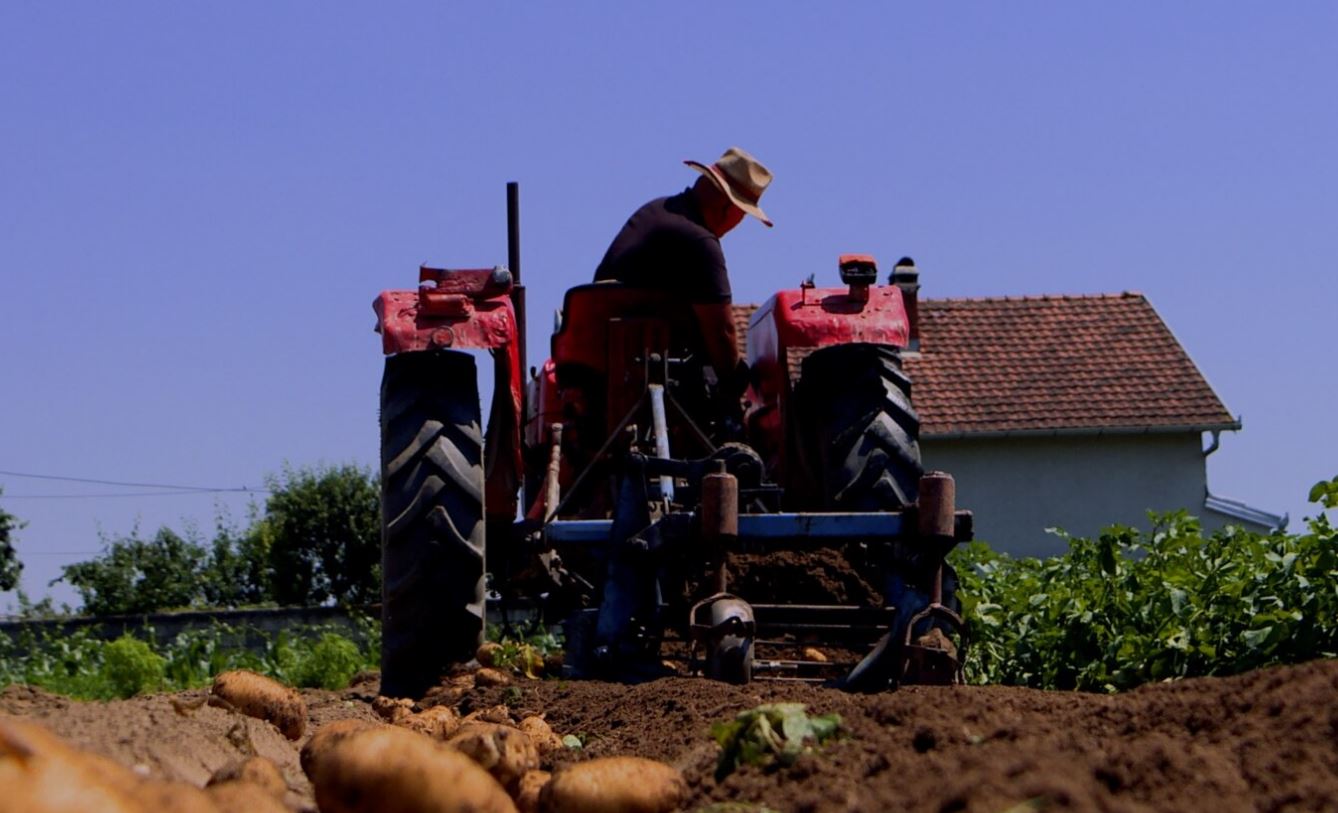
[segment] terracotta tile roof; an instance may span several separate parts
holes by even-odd
[[[1051,432],[1236,429],[1240,427],[1146,298],[1137,292],[1106,295],[920,300],[920,353],[908,353],[905,359],[924,436]]]
[[[741,358],[747,358],[746,339],[749,322],[752,315],[759,307],[755,305],[735,305],[732,309],[737,334],[736,338]]]

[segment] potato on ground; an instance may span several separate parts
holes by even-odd
[[[270,678],[245,670],[236,670],[219,674],[212,683],[211,694],[243,714],[272,722],[290,741],[300,739],[306,727],[307,715],[306,704],[297,691]]]
[[[551,772],[540,770],[526,772],[521,778],[514,794],[515,803],[520,813],[540,813],[540,795],[543,788],[551,778]]]
[[[542,717],[536,716],[523,718],[519,724],[519,729],[527,734],[536,747],[541,760],[549,758],[553,754],[566,750],[562,740]]]
[[[84,754],[38,725],[0,716],[0,810],[28,813],[83,813],[87,811],[105,811],[109,813],[143,813],[144,809],[121,785],[134,785],[133,775],[126,771],[126,776],[111,777],[106,774],[106,763],[97,764],[84,758]]]
[[[484,723],[472,723],[462,727],[458,733],[445,742],[447,746],[466,755],[485,769],[503,785],[510,789],[514,788],[524,774],[540,767],[538,752],[530,738],[521,730],[507,725]]]
[[[464,672],[444,678],[442,683],[428,691],[422,699],[422,706],[447,705],[456,703],[476,687],[474,674],[470,672]]]
[[[205,785],[209,787],[231,782],[243,782],[258,786],[277,799],[282,800],[288,791],[288,785],[277,765],[264,757],[254,756],[224,766],[216,771]]]
[[[219,813],[218,808],[205,791],[187,782],[171,780],[145,780],[136,791],[136,799],[146,812],[170,811],[174,813]]]
[[[413,713],[413,700],[406,698],[392,698],[384,696],[376,696],[372,702],[372,709],[380,718],[389,723],[394,724]]]
[[[638,757],[621,756],[604,758],[578,763],[558,771],[544,787],[540,795],[541,808],[547,813],[667,813],[681,806],[688,793],[686,781],[680,772],[669,765]]]
[[[219,813],[290,813],[282,799],[283,793],[277,797],[267,788],[248,781],[228,781],[207,786],[204,793]]]
[[[433,706],[421,712],[403,717],[395,721],[395,725],[424,734],[438,740],[445,740],[457,733],[462,724],[459,714],[452,708],[448,706]]]
[[[511,716],[509,707],[501,703],[493,706],[477,709],[466,715],[461,721],[462,726],[477,723],[483,723],[500,724],[515,727],[515,723]]]
[[[482,667],[495,667],[498,654],[502,651],[502,646],[495,642],[485,642],[476,650],[476,658]]]
[[[313,777],[314,765],[324,757],[334,745],[355,732],[384,727],[379,723],[358,719],[344,719],[331,722],[318,729],[302,747],[299,754],[300,765],[304,773],[309,779]]]
[[[474,676],[476,686],[484,687],[497,686],[508,686],[512,681],[511,677],[505,673],[496,669],[486,667],[478,669]]]
[[[506,792],[491,775],[463,754],[419,734],[394,726],[380,726],[350,733],[330,743],[313,763],[312,781],[317,804],[322,813],[513,813],[515,806]]]

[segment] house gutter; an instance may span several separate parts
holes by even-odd
[[[1220,497],[1208,492],[1205,496],[1205,508],[1229,518],[1251,523],[1268,528],[1270,532],[1277,531],[1284,531],[1289,523],[1289,513],[1276,514],[1249,506],[1242,502],[1228,498]]]
[[[1207,425],[1107,427],[1084,427],[1040,429],[997,430],[977,431],[961,430],[950,432],[923,432],[920,436],[922,440],[994,439],[1009,438],[1129,436],[1171,434],[1208,431],[1213,433],[1215,441],[1222,430],[1239,431],[1242,427],[1242,422],[1238,419],[1230,423]],[[1216,448],[1215,442],[1212,450]]]

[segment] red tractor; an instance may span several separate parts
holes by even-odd
[[[959,682],[967,638],[945,553],[972,534],[970,513],[955,510],[951,477],[921,471],[917,418],[899,355],[909,344],[906,304],[898,284],[879,285],[874,259],[856,254],[840,257],[841,287],[802,286],[777,293],[752,313],[746,333],[750,383],[740,416],[736,393],[721,393],[700,344],[692,313],[653,292],[612,283],[581,284],[566,293],[548,360],[525,376],[524,291],[519,284],[517,192],[508,186],[509,269],[451,270],[422,267],[417,290],[384,291],[374,303],[386,358],[381,394],[383,549],[383,694],[418,697],[453,665],[471,660],[483,637],[488,598],[503,613],[521,610],[565,631],[565,669],[570,675],[633,679],[655,676],[669,668],[734,682],[771,678],[833,681],[849,689],[878,690],[903,682]],[[835,557],[858,583],[880,585],[852,601],[818,600],[799,583]],[[472,348],[492,351],[495,385],[485,432]],[[902,284],[914,284],[913,264],[899,263]]]

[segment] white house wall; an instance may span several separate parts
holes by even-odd
[[[1067,548],[1061,539],[1045,532],[1047,527],[1059,527],[1076,536],[1092,536],[1112,523],[1148,528],[1147,510],[1166,511],[1184,509],[1199,517],[1207,531],[1226,525],[1227,517],[1205,512],[1206,470],[1199,433],[936,440],[921,440],[924,468],[948,471],[956,480],[958,507],[974,511],[976,536],[1013,555],[1043,556],[1061,553]]]

